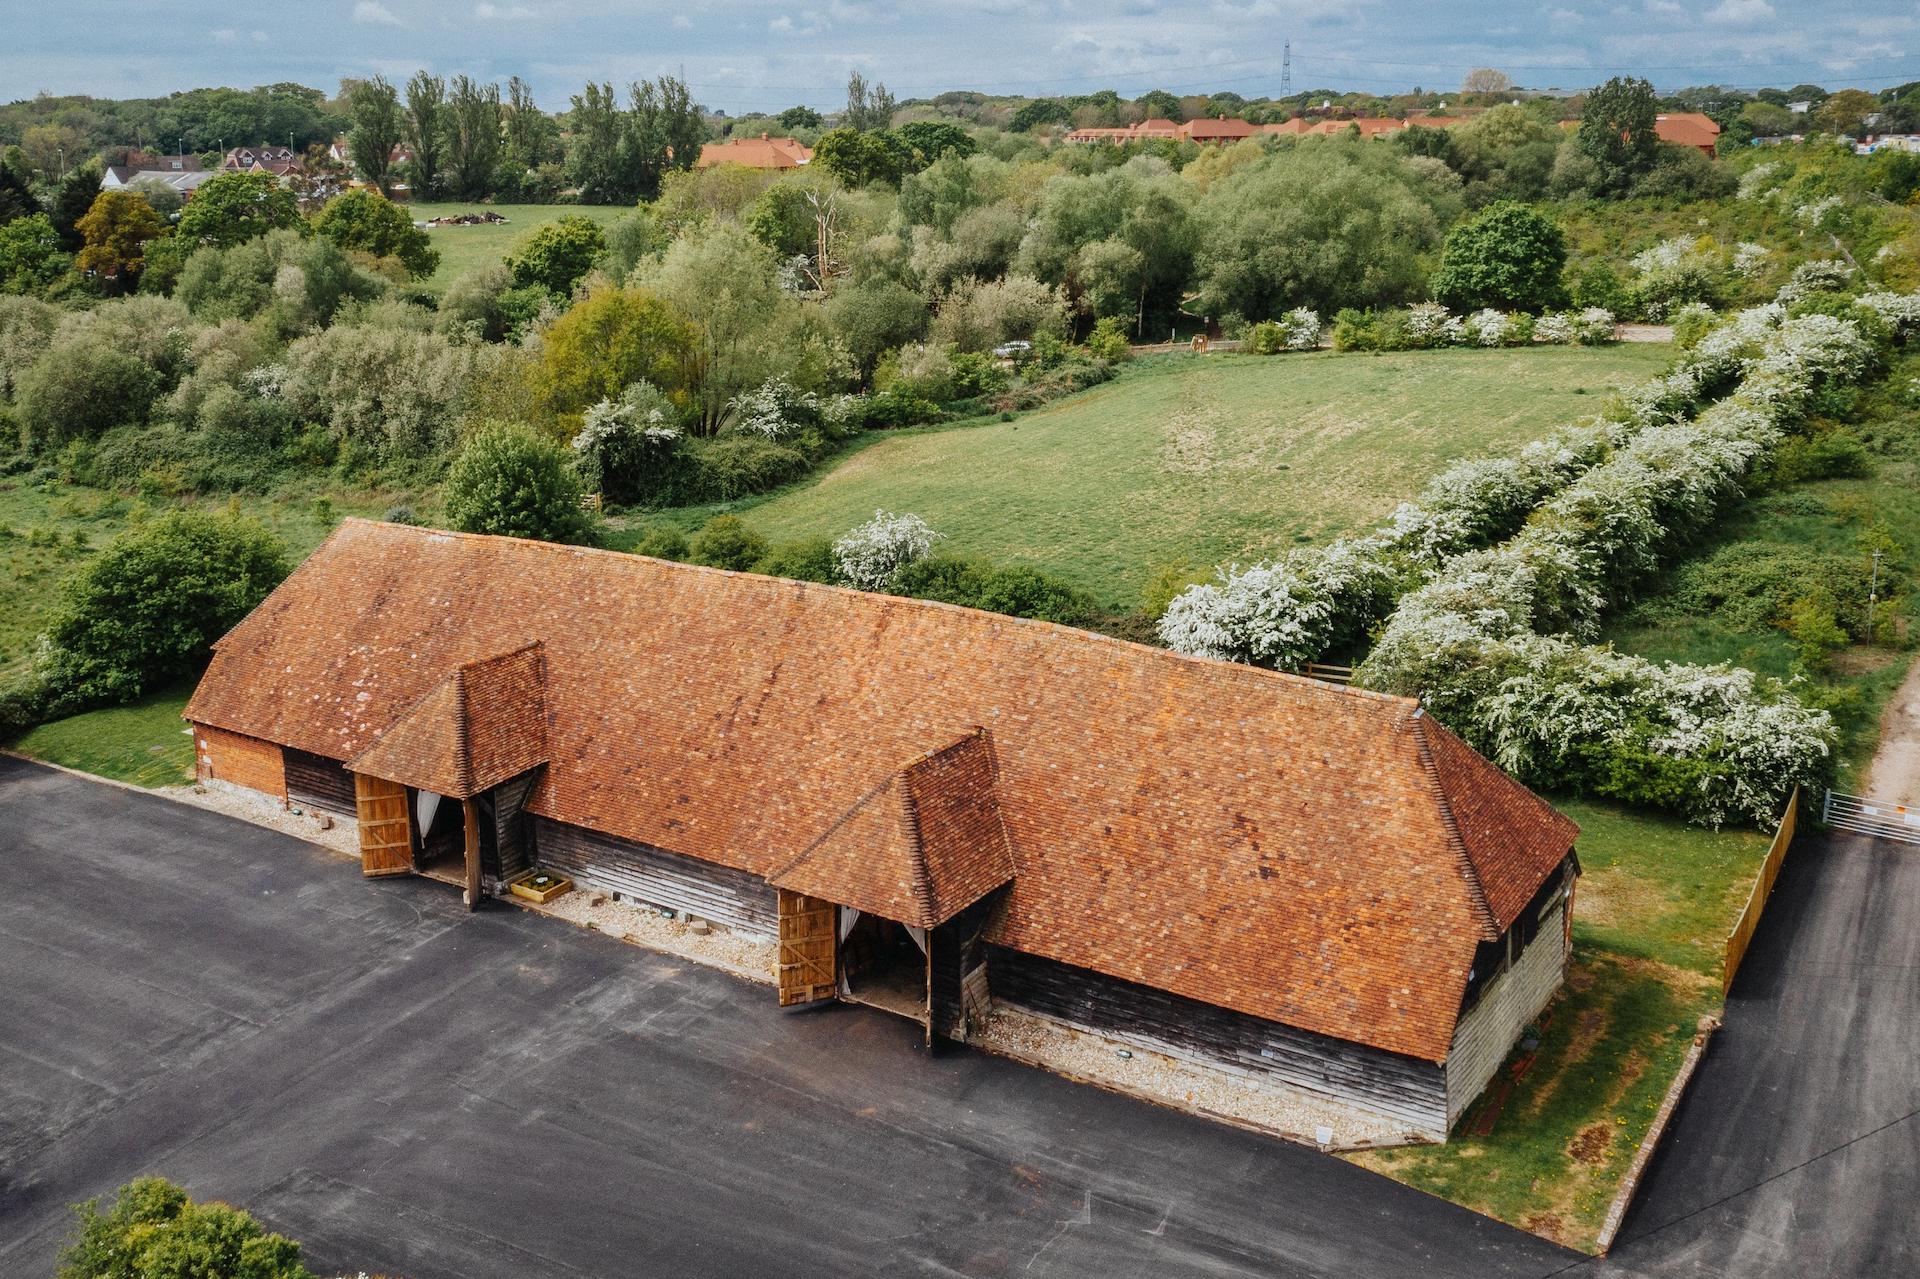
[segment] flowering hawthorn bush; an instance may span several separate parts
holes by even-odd
[[[885,589],[900,569],[927,556],[937,535],[917,514],[897,515],[877,509],[874,518],[850,531],[834,542],[833,553],[841,575],[850,585],[869,591]]]

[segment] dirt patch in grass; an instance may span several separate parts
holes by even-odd
[[[1571,1247],[1591,1250],[1608,1205],[1689,1046],[1695,1017],[1717,1006],[1718,987],[1710,977],[1642,958],[1579,948],[1567,983],[1544,1019],[1530,1069],[1515,1077],[1518,1053],[1495,1079],[1512,1083],[1512,1094],[1489,1134],[1473,1132],[1474,1107],[1445,1146],[1369,1153],[1354,1162]]]
[[[1613,1128],[1604,1123],[1594,1123],[1582,1129],[1568,1149],[1569,1155],[1578,1162],[1589,1165],[1598,1165],[1604,1163],[1607,1152],[1613,1141]]]

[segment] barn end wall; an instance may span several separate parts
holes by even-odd
[[[1541,918],[1536,936],[1507,970],[1494,979],[1458,1024],[1446,1064],[1447,1121],[1449,1128],[1489,1084],[1526,1026],[1535,1019],[1564,982],[1567,958],[1564,900]]]
[[[1294,1028],[1044,958],[989,945],[986,979],[993,999],[1172,1056],[1198,1060],[1209,1066],[1297,1088],[1400,1123],[1423,1136],[1444,1140],[1446,1129],[1445,1077],[1439,1065]]]
[[[196,779],[202,782],[219,781],[270,795],[283,802],[287,799],[286,777],[282,749],[278,744],[204,725],[194,724],[192,728],[196,750]]]

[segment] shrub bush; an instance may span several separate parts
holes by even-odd
[[[116,425],[144,422],[161,387],[158,375],[136,356],[116,347],[85,341],[52,345],[19,376],[16,395],[18,416],[30,445],[39,450],[56,449],[70,440],[94,440]]]
[[[300,1261],[300,1244],[267,1231],[249,1214],[221,1203],[195,1204],[180,1187],[150,1176],[122,1186],[112,1206],[103,1212],[97,1199],[76,1206],[76,1237],[61,1257],[61,1279],[314,1279]]]
[[[1088,352],[1096,358],[1111,361],[1123,361],[1131,358],[1132,353],[1125,322],[1118,317],[1108,316],[1097,321],[1085,343]]]
[[[834,541],[833,547],[842,580],[860,589],[883,591],[902,568],[928,555],[938,535],[919,517],[910,513],[899,515],[877,509],[873,519],[855,528]]]
[[[772,576],[829,584],[840,582],[839,562],[831,540],[823,537],[814,537],[775,545],[754,567],[755,572]]]
[[[750,571],[767,554],[768,546],[766,539],[753,530],[739,516],[724,514],[713,517],[699,530],[689,544],[688,558],[692,563],[737,571]]]
[[[48,634],[54,654],[54,685],[59,696],[78,705],[128,701],[172,680],[199,672],[214,642],[256,606],[290,569],[282,544],[257,521],[178,510],[120,536],[67,582]]]
[[[683,441],[678,455],[682,466],[673,484],[662,488],[660,500],[664,503],[681,504],[731,500],[766,492],[803,475],[811,465],[807,456],[796,448],[757,436],[733,434],[710,439],[688,438]]]
[[[557,442],[520,423],[484,427],[468,439],[449,469],[444,495],[448,524],[459,531],[589,545],[594,541],[594,523],[581,506],[581,487],[567,451]]]
[[[633,548],[633,553],[659,559],[684,562],[690,554],[688,540],[678,527],[668,524],[651,525]]]

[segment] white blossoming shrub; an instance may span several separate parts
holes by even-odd
[[[1301,307],[1289,311],[1278,317],[1274,322],[1278,327],[1281,346],[1284,350],[1297,351],[1317,349],[1321,341],[1323,327],[1319,315],[1309,308]]]
[[[1702,242],[1698,236],[1682,235],[1664,240],[1634,256],[1630,261],[1630,266],[1638,273],[1644,275],[1660,271],[1670,270],[1685,264],[1697,255]]]
[[[1743,278],[1751,278],[1758,274],[1772,254],[1771,250],[1765,246],[1754,242],[1741,242],[1736,248],[1730,263],[1733,272]]]
[[[901,568],[927,556],[937,535],[919,516],[910,513],[899,515],[877,509],[874,518],[850,531],[834,542],[833,551],[841,575],[848,584],[869,591],[883,590]]]
[[[1823,229],[1831,214],[1844,207],[1845,202],[1842,196],[1830,195],[1818,200],[1803,203],[1795,207],[1794,214],[1800,221],[1816,229]]]
[[[621,501],[648,499],[672,466],[681,435],[677,410],[665,393],[644,380],[630,385],[617,399],[602,399],[583,414],[582,427],[570,442],[577,470],[588,491],[606,493]]]
[[[732,428],[744,433],[758,435],[770,440],[777,440],[791,435],[819,416],[821,406],[817,395],[797,389],[783,375],[769,380],[758,387],[736,396],[729,406],[733,416]]]
[[[1570,345],[1575,343],[1574,323],[1571,317],[1564,313],[1549,313],[1540,317],[1535,326],[1535,339],[1547,344]]]
[[[1890,326],[1897,340],[1904,341],[1920,333],[1920,294],[1901,294],[1888,291],[1872,291],[1855,298],[1856,304],[1867,308],[1875,313]]]
[[[1742,175],[1737,188],[1738,198],[1748,200],[1769,198],[1778,184],[1783,167],[1780,162],[1766,162],[1755,166]]]
[[[1618,335],[1616,318],[1610,310],[1598,307],[1589,307],[1581,310],[1573,319],[1575,339],[1580,345],[1595,346],[1617,342]]]
[[[1776,300],[1784,304],[1788,304],[1815,293],[1844,291],[1850,286],[1855,269],[1841,259],[1814,259],[1802,263],[1796,267],[1788,281],[1777,293]]]
[[[1428,302],[1416,304],[1408,309],[1404,330],[1405,337],[1409,345],[1420,348],[1458,345],[1463,339],[1463,325],[1460,319],[1451,315],[1442,304]]]
[[[1463,340],[1469,344],[1487,347],[1496,347],[1510,344],[1518,326],[1513,318],[1495,309],[1486,308],[1462,318],[1460,323]]]

